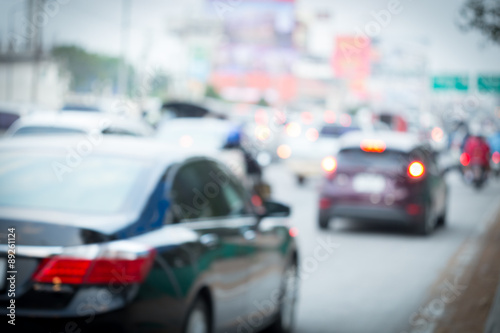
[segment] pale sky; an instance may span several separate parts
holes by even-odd
[[[389,23],[381,29],[379,37],[384,38],[407,39],[426,38],[429,42],[428,53],[431,71],[442,73],[466,72],[471,74],[489,72],[500,73],[500,46],[491,44],[477,32],[464,33],[457,27],[458,9],[465,0],[443,0],[439,1],[423,0],[400,0],[401,12],[391,16]],[[122,0],[50,0],[55,3],[64,3],[54,7],[54,14],[46,22],[44,29],[45,40],[49,43],[64,43],[80,45],[92,51],[116,55],[120,53],[121,6]],[[184,56],[178,41],[166,35],[166,23],[169,18],[181,15],[195,15],[195,9],[205,0],[130,0],[132,4],[131,33],[129,57],[136,64],[141,62],[144,54],[148,54],[148,63],[167,63],[177,61]],[[376,0],[303,0],[296,2],[298,6],[306,10],[327,9],[333,13],[333,26],[337,33],[352,34],[358,28],[362,29],[374,19],[371,13],[388,9],[388,1]],[[13,18],[19,30],[24,23],[22,16],[25,0],[0,0],[0,36],[3,48]]]

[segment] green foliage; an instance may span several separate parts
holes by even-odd
[[[500,44],[500,1],[482,0],[467,0],[461,9],[460,13],[463,20],[460,27],[466,31],[471,30],[477,30],[495,43]]]
[[[205,92],[205,96],[210,98],[221,99],[221,97],[214,87],[213,85],[207,85]]]
[[[258,100],[257,105],[265,107],[269,106],[269,105],[265,99],[261,97],[259,101]]]
[[[63,66],[71,75],[72,79],[71,84],[71,90],[78,92],[91,92],[95,86],[101,86],[103,82],[110,83],[115,91],[118,83],[118,74],[120,66],[120,58],[87,52],[84,48],[73,46],[64,45],[53,48],[52,54]],[[133,78],[133,68],[129,67],[129,78]],[[129,88],[131,85],[132,80],[129,80]]]

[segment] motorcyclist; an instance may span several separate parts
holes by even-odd
[[[486,140],[482,134],[481,134],[481,128],[476,126],[471,128],[470,134],[466,140],[463,150],[464,160],[465,164],[464,165],[469,167],[476,166],[480,166],[482,170],[483,178],[490,167],[490,148]]]

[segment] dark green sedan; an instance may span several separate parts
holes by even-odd
[[[273,332],[292,332],[298,281],[298,255],[296,243],[286,222],[291,209],[282,204],[264,201],[245,191],[226,167],[213,158],[192,156],[148,139],[109,136],[102,140],[76,136],[60,137],[14,138],[0,142],[0,265],[3,275],[12,270],[16,271],[15,298],[9,296],[9,286],[4,276],[0,281],[0,312],[3,317],[16,322],[11,331],[64,332],[255,332],[270,326]],[[15,267],[7,267],[8,259],[15,255]],[[15,234],[15,246],[11,246],[9,233]],[[13,298],[15,311],[8,309]],[[2,325],[12,325],[3,320]]]

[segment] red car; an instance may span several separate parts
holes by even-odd
[[[379,132],[374,133],[354,132],[344,135],[338,155],[326,157],[321,164],[326,173],[320,190],[319,213],[318,221],[320,229],[327,229],[332,217],[343,217],[378,222],[384,222],[413,227],[419,234],[427,235],[438,225],[444,225],[446,212],[448,190],[442,173],[438,168],[431,148],[409,133]]]

